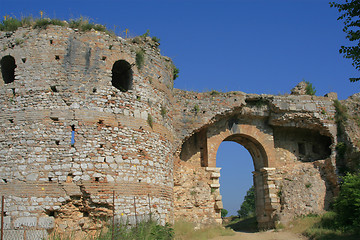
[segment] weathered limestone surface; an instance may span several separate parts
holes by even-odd
[[[47,230],[91,232],[102,227],[103,222],[98,219],[108,219],[115,211],[116,221],[128,221],[132,224],[151,215],[163,224],[180,218],[193,221],[200,225],[221,222],[220,213],[223,206],[219,188],[220,169],[216,165],[216,152],[222,141],[233,141],[243,145],[252,154],[255,170],[253,174],[256,191],[256,213],[260,227],[273,227],[278,220],[285,223],[295,216],[310,213],[318,213],[326,209],[338,189],[336,149],[338,138],[333,101],[337,95],[331,92],[325,97],[303,95],[301,86],[294,90],[294,94],[280,96],[248,94],[241,92],[220,93],[216,91],[201,93],[173,89],[173,65],[169,58],[161,56],[157,44],[149,38],[125,39],[94,31],[83,33],[66,27],[51,26],[46,29],[21,29],[12,33],[0,32],[0,58],[1,62],[0,91],[0,194],[5,196],[5,228],[9,234],[15,231],[33,230],[45,234]],[[356,157],[358,153],[359,128],[347,129],[347,145],[353,146],[351,154]],[[355,95],[344,104],[356,114],[359,108],[359,97]],[[136,52],[142,49],[145,53],[145,64],[140,68],[136,64]]]

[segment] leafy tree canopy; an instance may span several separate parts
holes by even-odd
[[[245,195],[244,200],[240,208],[241,209],[237,211],[240,218],[242,218],[251,217],[255,215],[255,189],[253,185],[247,192],[246,197]]]
[[[352,174],[348,173],[343,179],[344,181],[341,186],[339,195],[336,199],[334,205],[334,209],[337,214],[337,220],[340,225],[344,226],[345,230],[360,232],[360,174]]]
[[[346,38],[350,41],[356,42],[355,46],[341,46],[339,52],[346,58],[352,59],[353,63],[352,64],[356,69],[360,71],[360,29],[359,31],[360,23],[360,18],[359,20],[360,12],[360,0],[346,0],[343,4],[332,2],[330,4],[331,8],[332,7],[338,8],[338,10],[341,14],[338,20],[344,20],[344,26],[343,31],[347,34]],[[350,82],[355,82],[360,80],[360,78],[350,78]]]
[[[221,209],[221,217],[223,218],[227,216],[228,212],[226,209]]]

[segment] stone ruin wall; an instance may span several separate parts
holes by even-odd
[[[15,80],[9,83],[4,79],[0,79],[0,99],[1,103],[0,126],[1,131],[0,194],[6,196],[5,229],[22,229],[27,227],[50,230],[54,228],[65,231],[90,231],[101,228],[101,221],[112,215],[113,206],[112,199],[115,190],[115,219],[127,219],[134,224],[134,196],[138,215],[145,217],[151,213],[161,224],[178,219],[186,219],[196,222],[199,226],[221,221],[220,211],[223,206],[219,183],[220,171],[216,164],[216,151],[222,141],[234,141],[246,147],[252,155],[255,169],[253,173],[256,190],[257,219],[261,228],[273,227],[279,221],[286,223],[295,216],[311,213],[319,213],[328,207],[330,199],[337,193],[336,156],[337,132],[334,120],[335,110],[333,104],[336,94],[330,94],[325,97],[308,96],[301,93],[280,96],[247,94],[240,92],[221,93],[217,92],[198,93],[173,89],[173,67],[170,58],[161,56],[156,43],[149,38],[123,39],[94,31],[83,33],[68,28],[52,26],[45,30],[21,29],[13,33],[0,32],[0,43],[4,46],[0,52],[0,59],[10,56],[16,61]],[[124,76],[128,81],[124,91],[116,82],[116,67],[119,60],[132,70]],[[136,52],[141,49],[145,51],[145,64],[140,70],[136,64]],[[71,141],[73,132],[75,143]]]
[[[55,26],[51,26],[46,30],[21,29],[13,33],[0,32],[0,40],[1,44],[0,59],[10,56],[15,60],[15,81],[5,84],[6,73],[1,76],[0,97],[1,110],[0,119],[0,195],[5,195],[5,229],[21,229],[25,227],[32,227],[36,229],[57,229],[69,231],[99,228],[97,219],[105,219],[112,215],[113,190],[115,192],[115,215],[134,223],[134,196],[136,203],[136,210],[139,218],[149,216],[150,208],[153,217],[163,223],[172,219],[173,157],[173,134],[172,117],[167,113],[162,115],[162,109],[171,109],[173,77],[171,60],[160,55],[157,44],[149,39],[126,40],[94,31],[82,33],[72,29]],[[112,85],[113,67],[117,60],[124,60],[131,66],[132,80],[128,91],[123,92]],[[146,52],[144,65],[140,70],[135,63],[136,53],[140,48]],[[149,115],[152,120],[152,128],[149,123]],[[3,62],[3,70],[8,66]]]
[[[243,145],[248,149],[253,158],[255,170],[253,174],[257,195],[257,218],[260,227],[268,228],[280,221],[286,223],[294,217],[310,213],[319,213],[328,208],[331,199],[337,191],[337,181],[335,160],[336,132],[336,125],[334,121],[335,109],[332,102],[337,96],[332,93],[325,97],[298,95],[279,96],[247,94],[239,92],[221,93],[213,91],[206,93],[191,93],[184,91],[176,90],[177,108],[177,116],[176,129],[181,129],[177,133],[182,136],[177,139],[184,139],[175,163],[174,190],[175,215],[203,224],[205,222],[221,222],[222,198],[219,189],[220,168],[216,166],[216,155],[217,149],[222,141],[233,141]],[[240,160],[234,157],[233,161]]]

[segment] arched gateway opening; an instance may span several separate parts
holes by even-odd
[[[271,213],[265,209],[267,207],[266,200],[269,199],[269,193],[265,186],[267,185],[264,178],[264,171],[268,166],[268,157],[266,152],[264,148],[260,142],[252,136],[247,134],[237,133],[231,134],[230,132],[224,136],[224,134],[220,134],[224,137],[216,149],[216,154],[218,149],[218,148],[222,142],[229,142],[229,141],[237,143],[241,145],[248,150],[252,158],[254,167],[253,176],[253,183],[255,190],[255,213],[260,227],[266,227],[271,224]],[[216,166],[219,166],[218,159],[216,159]],[[257,134],[254,136],[258,136]],[[236,158],[236,156],[233,157]]]
[[[238,143],[230,141],[223,141],[220,146],[217,152],[217,167],[221,168],[219,181],[220,185],[220,193],[222,197],[223,207],[227,212],[227,217],[233,216],[237,216],[247,192],[253,185],[253,178],[254,166],[252,158],[248,150]],[[245,206],[241,213],[241,217],[249,213],[248,217],[255,216],[255,203],[253,210],[250,210],[249,205]]]
[[[245,147],[249,152],[253,160],[254,171],[252,172],[256,198],[256,217],[259,228],[270,228],[274,227],[276,219],[276,210],[279,209],[280,203],[278,195],[275,162],[275,151],[274,144],[273,129],[261,121],[256,122],[259,124],[248,124],[246,119],[228,120],[230,119],[222,119],[212,125],[193,133],[182,145],[179,157],[181,160],[175,171],[174,181],[175,209],[176,214],[179,219],[185,219],[202,224],[213,222],[222,223],[221,210],[223,207],[222,197],[220,194],[220,169],[217,165],[217,161],[216,157],[219,146],[224,141],[230,141],[235,142]]]

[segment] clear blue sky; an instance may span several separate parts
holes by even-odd
[[[338,11],[330,7],[327,0],[203,0],[126,1],[58,0],[48,1],[26,0],[18,1],[0,0],[0,17],[7,15],[20,17],[30,15],[38,18],[41,9],[48,17],[66,19],[87,16],[113,30],[116,25],[116,32],[123,31],[127,28],[133,36],[143,34],[149,29],[151,35],[161,39],[160,47],[162,54],[171,57],[180,71],[180,76],[175,83],[176,88],[198,91],[206,91],[214,89],[225,91],[243,91],[248,93],[269,94],[287,93],[299,82],[304,79],[313,83],[317,91],[317,96],[333,91],[337,92],[340,99],[344,99],[353,94],[359,92],[360,83],[349,83],[348,78],[360,75],[351,65],[351,61],[344,58],[337,52],[341,45],[347,44],[342,28],[342,22],[337,21]],[[221,180],[225,206],[234,215],[237,209],[229,208],[234,199],[239,202],[252,182],[251,167],[247,168],[248,180],[227,180],[224,176],[231,175],[230,171],[240,162],[253,162],[246,150],[244,156],[234,152],[234,144],[223,143],[218,153],[219,165],[223,167]],[[240,191],[228,190],[223,186],[238,186],[240,181],[249,181]],[[239,171],[234,173],[235,179],[245,174]],[[244,165],[239,165],[239,169],[245,169]],[[239,156],[235,160],[232,156]]]

